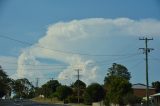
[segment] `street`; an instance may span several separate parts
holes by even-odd
[[[65,106],[67,105],[59,104],[50,104],[40,103],[34,102],[30,100],[25,100],[16,102],[12,100],[0,100],[0,106]]]

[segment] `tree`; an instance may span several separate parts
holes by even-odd
[[[57,87],[61,85],[58,81],[59,80],[51,80],[49,81],[43,85],[42,86],[41,90],[43,95],[46,97],[49,97],[47,98],[51,97],[56,90]]]
[[[160,93],[160,82],[158,81],[154,81],[156,82],[152,82],[152,87],[155,88],[156,92],[156,93]]]
[[[60,85],[62,86],[58,86],[56,90],[56,91],[58,98],[58,99],[63,100],[65,100],[68,96],[72,94],[72,89],[69,87],[65,85]]]
[[[132,87],[131,83],[129,83],[129,81],[124,78],[115,76],[110,76],[107,81],[105,85],[105,87],[107,91],[107,95],[106,95],[109,102],[109,103],[118,104],[124,104],[123,98],[126,96],[128,95],[126,94],[132,94],[132,90],[131,86]]]
[[[71,85],[72,88],[76,88],[79,87],[81,89],[85,89],[86,88],[86,84],[82,81],[80,80],[76,80],[76,82]]]
[[[105,96],[105,92],[103,88],[100,84],[96,83],[93,83],[87,87],[84,94],[84,102],[87,104],[91,104],[92,102],[96,102],[101,101],[104,97]]]
[[[128,98],[125,96],[129,95],[133,95],[132,85],[129,81],[131,77],[130,73],[129,73],[127,68],[124,66],[119,64],[113,63],[112,67],[108,69],[108,71],[107,75],[104,80],[104,85],[107,92],[106,95],[106,100],[109,104],[113,103],[114,104],[124,104],[125,102],[125,101],[129,101],[130,100],[126,100],[124,101],[124,98]]]
[[[138,103],[139,105],[141,102],[142,98],[140,97],[138,97],[134,95],[131,93],[128,94],[123,97],[123,100],[124,104],[130,104],[131,106]]]
[[[109,68],[108,71],[107,75],[104,80],[105,82],[107,79],[108,78],[111,76],[116,76],[124,78],[127,80],[130,80],[131,76],[129,72],[128,73],[128,69],[124,66],[120,64],[114,63],[113,63],[112,67]]]
[[[33,88],[34,88],[32,84],[30,83],[28,79],[24,78],[23,79],[19,79],[15,80],[13,86],[13,90],[16,95],[14,96],[17,98],[23,97],[24,98],[28,98],[29,95],[32,91],[33,93]]]
[[[78,93],[78,89],[79,91],[79,96],[81,96],[80,98],[81,98],[84,92],[86,88],[86,85],[83,81],[79,80],[75,80],[77,81],[70,86],[73,88],[73,96],[74,94],[75,98],[78,98],[76,97]]]
[[[86,85],[83,81],[79,80],[76,80],[76,82],[72,84],[71,85],[73,91],[72,96],[69,97],[69,102],[77,103],[80,102],[82,103],[83,101],[83,95],[85,91],[86,87]],[[79,92],[79,98],[78,96],[78,92]],[[79,102],[78,100],[79,99]],[[78,91],[78,90],[79,90],[79,91]]]
[[[11,88],[10,83],[11,80],[9,79],[7,74],[3,71],[2,67],[0,65],[0,98],[1,98],[5,95],[11,92]]]

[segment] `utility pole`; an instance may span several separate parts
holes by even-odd
[[[38,76],[36,79],[36,86],[38,89],[39,80]]]
[[[78,104],[79,102],[80,91],[79,84],[79,80],[80,74],[79,73],[80,69],[76,69],[75,71],[77,71],[77,78],[78,84],[77,88],[78,90],[77,94],[78,98]]]
[[[53,81],[54,78],[48,78],[52,81]]]
[[[153,38],[149,38],[145,37],[143,38],[139,38],[139,40],[144,40],[145,42],[145,48],[138,48],[143,50],[143,53],[145,53],[146,69],[146,92],[147,102],[147,106],[149,106],[149,90],[148,92],[149,86],[148,73],[148,54],[151,50],[155,50],[152,48],[148,48],[148,42],[149,40],[153,40]]]

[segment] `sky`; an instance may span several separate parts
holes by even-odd
[[[77,69],[80,69],[80,79],[88,84],[95,82],[102,84],[109,68],[115,63],[121,64],[125,66],[131,74],[131,83],[145,83],[145,56],[140,48],[144,48],[146,42],[138,39],[143,37],[154,38],[148,42],[148,46],[155,49],[149,53],[149,81],[150,85],[154,81],[160,81],[159,74],[160,76],[160,60],[159,56],[160,48],[160,1],[158,0],[118,0],[0,0],[0,65],[12,79],[27,78],[34,84],[36,83],[36,78],[39,78],[39,86],[52,78],[58,80],[62,83],[68,85],[74,82],[77,78]]]

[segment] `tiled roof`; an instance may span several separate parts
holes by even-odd
[[[146,89],[146,85],[145,84],[137,83],[138,84],[133,84],[132,87],[134,89]],[[149,86],[149,89],[155,89],[153,88]]]

